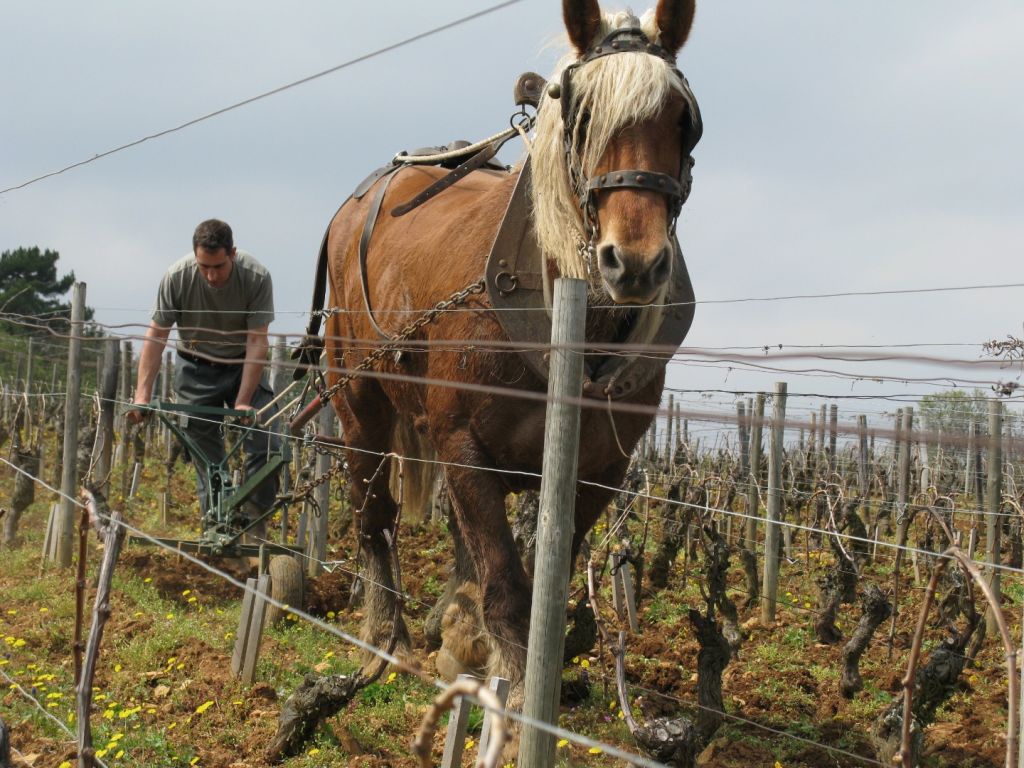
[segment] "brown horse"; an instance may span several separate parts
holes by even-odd
[[[587,342],[650,341],[660,325],[670,277],[685,277],[686,294],[674,301],[692,301],[693,296],[674,234],[676,219],[689,187],[690,152],[700,133],[697,105],[673,61],[691,29],[694,0],[664,0],[641,20],[627,13],[603,16],[595,0],[563,0],[563,16],[574,51],[559,66],[561,93],[549,88],[540,101],[532,149],[532,217],[549,274],[590,279]],[[496,393],[507,387],[544,394],[547,384],[514,353],[488,343],[509,341],[486,295],[477,295],[419,329],[411,338],[423,344],[374,366],[384,376],[358,376],[339,389],[332,400],[344,427],[354,507],[364,509],[359,524],[366,577],[365,638],[384,646],[394,629],[403,645],[409,644],[405,626],[393,627],[395,602],[386,535],[395,525],[397,510],[381,455],[395,449],[396,434],[413,435],[444,469],[457,525],[475,567],[489,649],[488,671],[513,681],[511,703],[521,702],[532,589],[506,518],[506,495],[539,486],[545,415],[545,402]],[[327,324],[327,349],[333,370],[329,384],[363,361],[382,330],[391,335],[443,299],[479,280],[519,173],[475,172],[401,217],[387,214],[438,180],[445,170],[409,165],[343,205],[331,223],[326,240],[332,312]],[[649,425],[663,389],[665,366],[621,400],[650,407],[650,413],[618,412],[605,407],[582,410],[579,479],[616,488],[628,466],[628,455]],[[576,495],[574,553],[610,499],[613,491],[581,482]],[[365,250],[365,285],[360,273],[360,241],[378,189],[389,183]],[[637,183],[601,184],[620,172],[655,180],[654,188]],[[676,310],[689,328],[693,305]]]

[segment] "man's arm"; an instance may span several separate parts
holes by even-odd
[[[140,357],[134,403],[140,405],[145,405],[150,402],[155,381],[160,369],[163,353],[171,328],[157,325],[154,321],[147,331]],[[146,416],[144,411],[132,410],[128,412],[129,420],[138,423]]]
[[[235,405],[235,409],[243,410],[251,408],[251,400],[260,382],[263,371],[267,364],[267,355],[269,350],[268,331],[268,324],[260,327],[250,329],[247,333],[245,361],[240,386]]]

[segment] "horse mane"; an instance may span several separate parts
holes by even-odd
[[[595,175],[594,169],[614,136],[625,127],[652,118],[662,109],[674,90],[689,100],[693,97],[673,69],[659,57],[637,51],[598,58],[579,68],[573,76],[572,95],[580,111],[587,110],[591,116],[581,145],[579,134],[573,136],[571,163],[580,170],[579,178],[585,179]],[[566,165],[561,104],[545,92],[538,108],[535,139],[530,153],[532,166],[531,203],[536,236],[543,254],[556,264],[562,276],[591,280],[590,271],[578,245],[586,240],[580,205],[581,190],[574,189]],[[616,28],[639,27],[655,43],[660,38],[652,10],[639,19],[627,11],[603,15],[602,28],[592,44],[597,43]],[[642,309],[628,341],[640,343],[650,342],[660,323],[667,285],[652,307]],[[564,69],[577,59],[573,51],[561,59],[549,81],[558,82]]]

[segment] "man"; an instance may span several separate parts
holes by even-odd
[[[266,373],[268,345],[267,330],[274,317],[271,273],[251,255],[235,248],[230,225],[212,218],[199,224],[193,236],[193,252],[173,264],[162,277],[152,318],[140,356],[135,405],[149,404],[171,327],[177,324],[179,339],[173,386],[179,403],[250,410],[264,408],[273,398]],[[226,455],[220,420],[214,417],[188,417],[185,430],[212,463],[220,461]],[[246,470],[249,476],[265,464],[267,452],[279,450],[279,438],[258,427],[245,432]],[[275,473],[259,486],[246,506],[250,523],[272,508],[279,484]],[[203,473],[197,472],[198,495],[204,511],[208,508],[206,482]],[[139,423],[146,417],[146,411],[134,410],[127,415],[132,422]],[[251,530],[259,536],[265,531],[265,523]],[[264,419],[277,410],[273,407]]]

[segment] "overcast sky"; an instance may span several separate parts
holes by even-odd
[[[696,151],[695,186],[678,229],[699,300],[1024,282],[1022,245],[1024,201],[1024,5],[1019,2],[852,2],[703,0],[680,64],[701,103],[706,133]],[[194,224],[213,215],[232,223],[238,243],[273,271],[278,316],[271,331],[298,334],[304,325],[320,238],[333,213],[358,181],[401,149],[486,136],[508,125],[513,80],[522,70],[550,71],[560,51],[561,13],[558,0],[524,0],[516,5],[224,115],[0,197],[0,250],[33,245],[60,250],[60,266],[88,284],[88,301],[101,323],[145,322],[164,268],[189,250]],[[7,187],[359,56],[486,7],[466,0],[417,3],[380,0],[373,3],[307,2],[287,5],[256,2],[4,2],[0,10],[5,39],[0,49],[0,188]],[[1024,288],[967,292],[700,305],[687,344],[696,347],[880,345],[958,343],[971,346],[900,349],[905,353],[978,359],[982,340],[1022,333]],[[708,360],[671,366],[669,384],[675,388],[770,389],[774,380],[787,380],[792,391],[838,394],[920,394],[934,386],[737,370]],[[989,382],[1018,372],[805,360],[783,365],[851,371],[862,376],[947,376]],[[842,404],[843,414],[891,409],[892,403]]]

